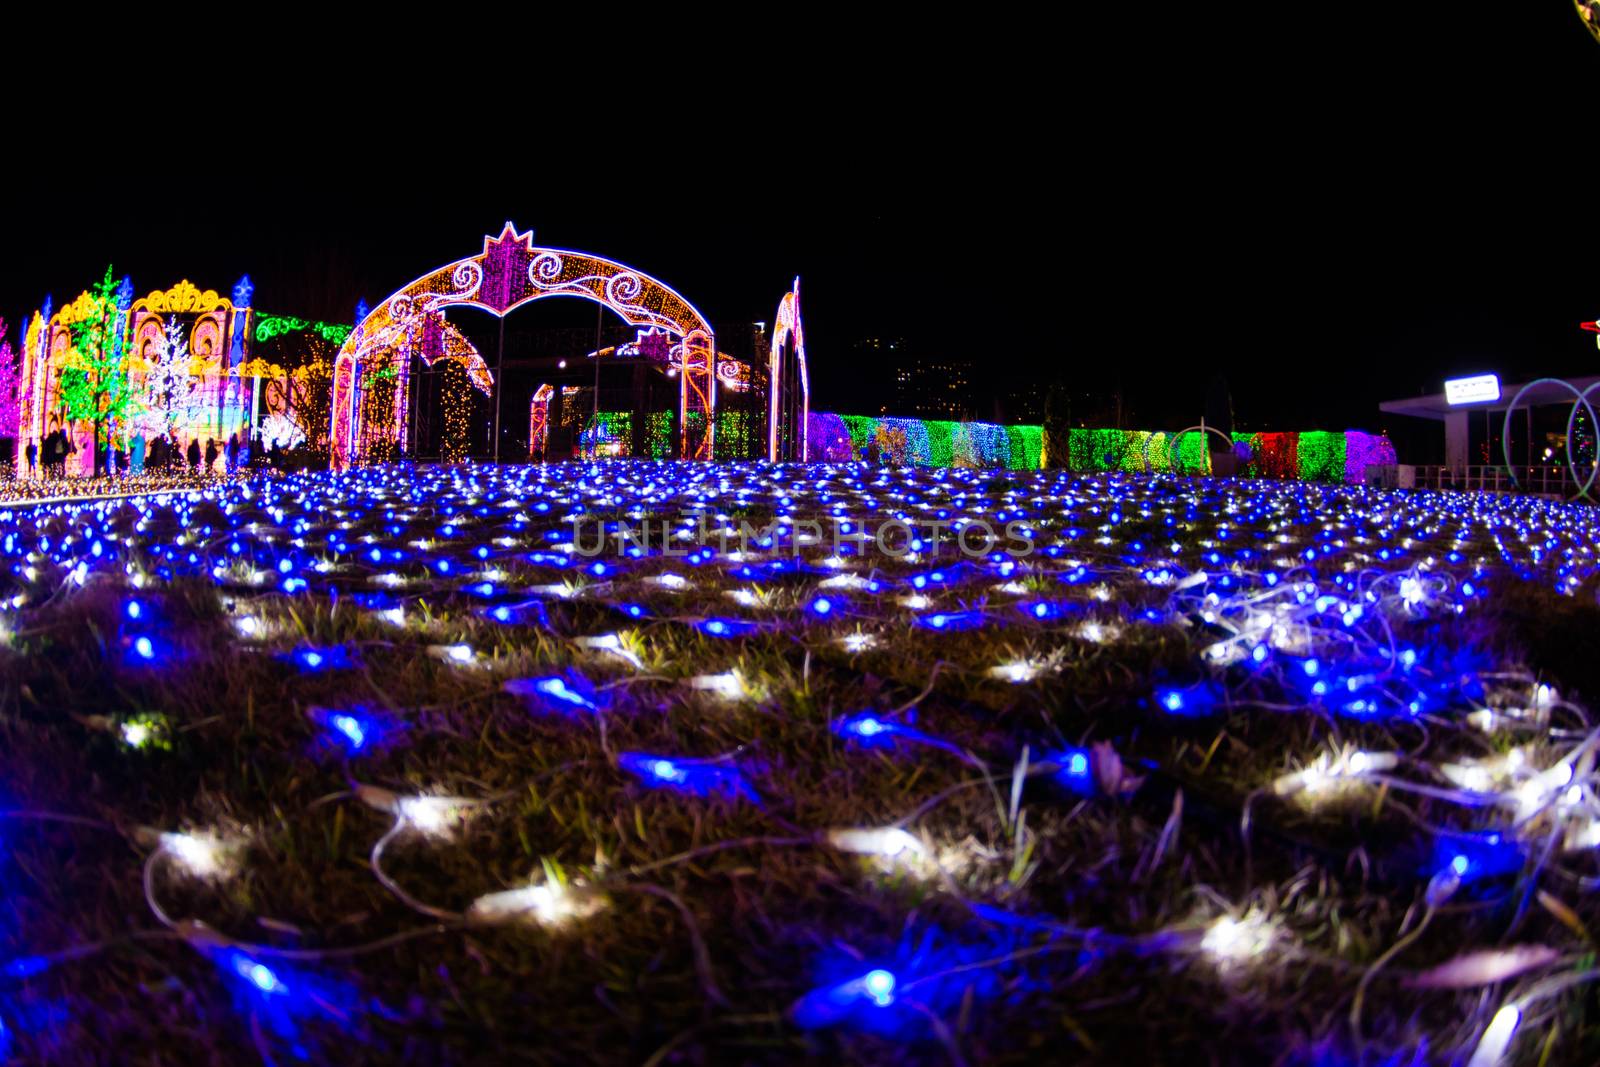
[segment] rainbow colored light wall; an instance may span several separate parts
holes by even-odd
[[[807,420],[811,460],[838,463],[861,458],[875,442],[880,461],[886,465],[1038,469],[1043,466],[1043,426],[877,417],[812,412]],[[1352,430],[1233,434],[1236,447],[1243,445],[1241,475],[1249,477],[1361,483],[1367,466],[1395,464],[1396,456],[1392,443],[1384,436]],[[1207,474],[1211,471],[1208,436],[1197,432],[1174,434],[1158,431],[1072,428],[1068,438],[1068,469],[1085,472],[1120,470],[1131,473],[1146,471]]]

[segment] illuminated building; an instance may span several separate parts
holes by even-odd
[[[186,280],[134,300],[131,280],[124,279],[116,292],[108,354],[117,361],[117,372],[126,375],[128,398],[121,418],[105,428],[110,440],[125,448],[135,438],[171,433],[181,441],[212,439],[220,444],[248,427],[256,396],[240,372],[249,357],[252,286],[247,275],[234,286],[231,299],[213,290],[201,290]],[[96,464],[89,421],[68,421],[62,394],[62,373],[80,359],[74,348],[73,327],[106,306],[88,291],[54,312],[49,301],[31,317],[21,356],[17,472],[26,477],[28,444],[42,445],[49,433],[67,430],[77,451],[67,459],[67,474],[92,474]]]

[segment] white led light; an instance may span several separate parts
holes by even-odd
[[[159,839],[162,850],[195,877],[207,879],[219,878],[231,873],[231,857],[234,847],[211,834],[161,833]]]
[[[838,639],[838,643],[849,652],[856,653],[864,651],[875,646],[876,638],[870,634],[856,632],[844,636]]]
[[[915,836],[900,828],[880,829],[835,829],[827,832],[826,839],[829,845],[843,852],[892,858],[904,855],[922,855],[925,851],[924,846]]]
[[[1515,1003],[1508,1003],[1499,1009],[1491,1021],[1466,1067],[1498,1067],[1503,1061],[1505,1053],[1521,1022],[1521,1010]]]
[[[1253,912],[1241,919],[1224,916],[1214,921],[1207,929],[1200,943],[1202,949],[1223,964],[1237,964],[1260,956],[1271,948],[1277,937],[1275,926],[1258,913]]]
[[[468,803],[456,798],[423,795],[399,798],[394,812],[409,825],[425,835],[433,836],[448,833],[462,820]]]
[[[528,920],[547,927],[558,927],[568,922],[594,914],[604,906],[604,899],[598,894],[583,889],[549,882],[485,895],[474,900],[465,913],[468,922],[486,924]]]
[[[1041,672],[1041,666],[1032,660],[1019,660],[1000,665],[989,669],[989,675],[1016,684],[1028,682],[1038,677]]]
[[[719,674],[694,676],[688,680],[692,688],[713,692],[725,699],[734,700],[742,698],[746,693],[746,688],[742,678],[737,671],[730,671]]]

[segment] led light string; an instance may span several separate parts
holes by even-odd
[[[604,464],[544,470],[385,468],[11,512],[4,544],[10,611],[33,612],[100,575],[153,591],[188,578],[214,582],[228,595],[266,589],[291,599],[316,593],[336,573],[381,587],[383,575],[399,575],[420,594],[447,593],[520,612],[576,599],[738,643],[770,630],[845,625],[951,633],[969,627],[1056,633],[1079,627],[1099,588],[1130,596],[1118,625],[1188,628],[1196,651],[1192,678],[1153,687],[1150,714],[1200,717],[1263,705],[1320,709],[1332,723],[1443,724],[1487,712],[1536,730],[1563,701],[1542,689],[1476,693],[1430,651],[1398,639],[1395,626],[1466,614],[1496,576],[1512,575],[1570,592],[1595,572],[1596,519],[1589,511],[1536,501],[1266,484],[1208,487],[1175,479],[1091,478],[1043,471],[1004,494],[981,493],[980,475],[957,472],[871,472],[819,464],[809,485],[774,478],[767,467]],[[952,521],[1018,517],[1044,536],[1043,548],[1023,561],[986,557],[946,567],[933,561],[938,541],[848,587],[848,611],[817,612],[822,583],[863,568],[861,545],[815,545],[803,563],[784,567],[799,537],[793,520],[741,560],[721,551],[586,562],[567,540],[548,540],[563,516],[617,516],[684,505],[710,516],[757,498],[791,519],[814,508],[864,527],[874,517],[930,516]],[[1451,834],[1503,835],[1497,844],[1519,853],[1524,835],[1593,847],[1594,735],[1582,731],[1554,753],[1526,753],[1516,767],[1341,746],[1263,784],[1279,801],[1314,802],[1368,785],[1402,789],[1501,816],[1493,827],[1446,827]],[[618,754],[617,766],[647,786],[747,802],[757,795],[736,764],[650,751]],[[382,874],[381,847],[401,832],[449,824],[447,797],[368,794],[368,803],[397,817],[371,854],[374,874],[397,899],[448,925],[475,913],[428,908]],[[727,583],[811,582],[810,591],[752,604],[765,621],[665,611],[672,598]],[[726,848],[826,840],[837,850],[899,862],[927,850],[908,830],[843,827],[800,836],[733,840]],[[525,912],[542,924],[586,912],[598,897],[568,901],[545,880],[477,906],[477,922]],[[159,838],[146,862],[146,886],[173,864],[204,878],[221,874],[226,847],[193,833]],[[125,606],[116,648],[130,670],[159,670],[166,652],[144,599],[137,593]],[[962,749],[897,719],[893,713],[854,712],[836,721],[850,737]],[[1430,874],[1428,896],[1441,904],[1501,860],[1463,845]],[[852,1003],[887,1008],[917,985],[882,967],[838,994]],[[1199,947],[1218,956],[1249,958],[1264,943],[1242,919],[1208,928]],[[581,677],[568,675],[527,694],[569,706],[580,717],[603,706]],[[1024,770],[1026,777],[1093,779],[1090,754],[1071,752]],[[470,642],[431,643],[444,670],[492,670]],[[579,635],[614,668],[642,663],[619,636]],[[308,671],[352,669],[330,648],[307,646],[286,661]],[[530,600],[531,574],[599,567],[598,582],[550,583]],[[359,750],[369,733],[352,714],[334,711],[321,720]],[[1021,575],[1059,584],[1063,599],[1000,591]],[[1002,662],[995,684],[1026,684],[1039,676]],[[244,976],[266,995],[284,979],[253,971]],[[153,915],[175,930],[183,925],[150,896]],[[398,609],[373,590],[372,614]],[[747,692],[737,675],[710,691]],[[1550,870],[1580,878],[1555,857]]]

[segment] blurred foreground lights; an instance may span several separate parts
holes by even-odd
[[[720,674],[695,676],[689,679],[691,687],[697,690],[707,691],[727,700],[741,700],[747,693],[747,688],[740,674],[736,671],[729,671]]]
[[[1508,1003],[1499,1009],[1486,1029],[1466,1067],[1497,1067],[1504,1062],[1506,1052],[1521,1022],[1521,1010],[1515,1003]]]
[[[716,795],[731,799],[740,798],[759,803],[759,798],[736,765],[726,762],[671,757],[631,752],[618,753],[617,762],[621,770],[636,776],[646,788],[664,788],[704,797]]]
[[[234,951],[229,954],[231,966],[238,975],[246,980],[259,993],[267,996],[287,993],[287,988],[280,980],[275,972],[265,965],[241,952]]]
[[[394,811],[407,825],[428,836],[438,836],[450,833],[463,821],[471,803],[458,798],[420,795],[400,798]]]
[[[844,828],[827,831],[825,839],[830,847],[842,852],[875,857],[886,860],[908,863],[925,856],[926,851],[921,841],[906,830],[899,828],[869,829]]]
[[[624,645],[622,637],[615,633],[592,636],[580,636],[574,640],[578,647],[610,653],[627,662],[636,669],[644,669],[644,663],[639,656]]]
[[[116,729],[122,743],[133,749],[142,749],[162,741],[164,736],[162,720],[152,715],[144,715],[121,722]]]
[[[1281,776],[1273,782],[1272,789],[1279,797],[1301,793],[1320,798],[1327,796],[1336,785],[1358,779],[1367,774],[1385,771],[1396,767],[1399,758],[1397,753],[1370,753],[1362,751],[1346,750],[1335,754],[1323,753],[1301,770]]]
[[[403,627],[406,623],[406,617],[404,609],[400,607],[393,607],[373,612],[376,618],[392,626]]]
[[[366,744],[367,740],[366,730],[360,722],[352,716],[340,713],[329,716],[329,724],[332,729],[345,738],[352,749],[360,749]]]
[[[429,652],[442,660],[455,666],[466,667],[476,666],[478,662],[477,654],[469,645],[463,644],[429,646]]]
[[[1236,966],[1257,958],[1270,950],[1279,938],[1279,929],[1269,918],[1257,911],[1252,911],[1240,920],[1227,915],[1214,920],[1207,929],[1200,942],[1200,949],[1224,967]]]
[[[160,849],[188,874],[197,878],[211,880],[225,878],[232,874],[238,845],[224,840],[211,833],[169,833],[159,834]]]
[[[888,722],[869,713],[862,713],[839,721],[835,727],[835,732],[842,736],[858,738],[873,743],[876,739],[887,740],[890,735],[903,732],[904,728],[893,722]]]
[[[474,900],[465,913],[468,924],[491,925],[513,922],[531,922],[547,928],[557,928],[570,922],[591,916],[604,908],[606,902],[602,895],[580,884],[566,885],[548,882],[484,895]]]
[[[1037,661],[1025,659],[1010,662],[991,668],[988,673],[993,677],[1015,684],[1030,682],[1037,678],[1046,667]]]
[[[383,788],[358,783],[354,790],[356,797],[372,808],[392,814],[404,825],[426,836],[446,836],[455,830],[477,806],[477,802],[465,798],[426,794],[401,796]]]
[[[879,967],[847,981],[813,990],[794,1003],[790,1010],[790,1016],[797,1025],[806,1029],[816,1029],[836,1025],[850,1018],[858,1011],[873,1011],[887,1008],[894,1004],[898,981],[891,971]]]
[[[505,691],[517,696],[530,697],[543,701],[560,710],[575,709],[599,711],[598,705],[583,692],[576,688],[563,675],[552,675],[538,678],[517,679],[506,682],[503,687]]]
[[[376,724],[366,717],[351,712],[313,707],[308,709],[308,714],[326,730],[332,743],[349,753],[361,752],[373,743],[378,732]]]
[[[896,983],[895,975],[885,969],[876,969],[867,973],[860,981],[863,994],[877,1006],[884,1007],[893,1002]]]
[[[1080,625],[1075,632],[1080,639],[1097,644],[1103,644],[1115,640],[1119,633],[1119,628],[1114,625],[1091,621]]]
[[[865,633],[858,632],[845,635],[837,640],[839,645],[849,652],[854,653],[862,652],[873,648],[877,642],[875,636]]]

